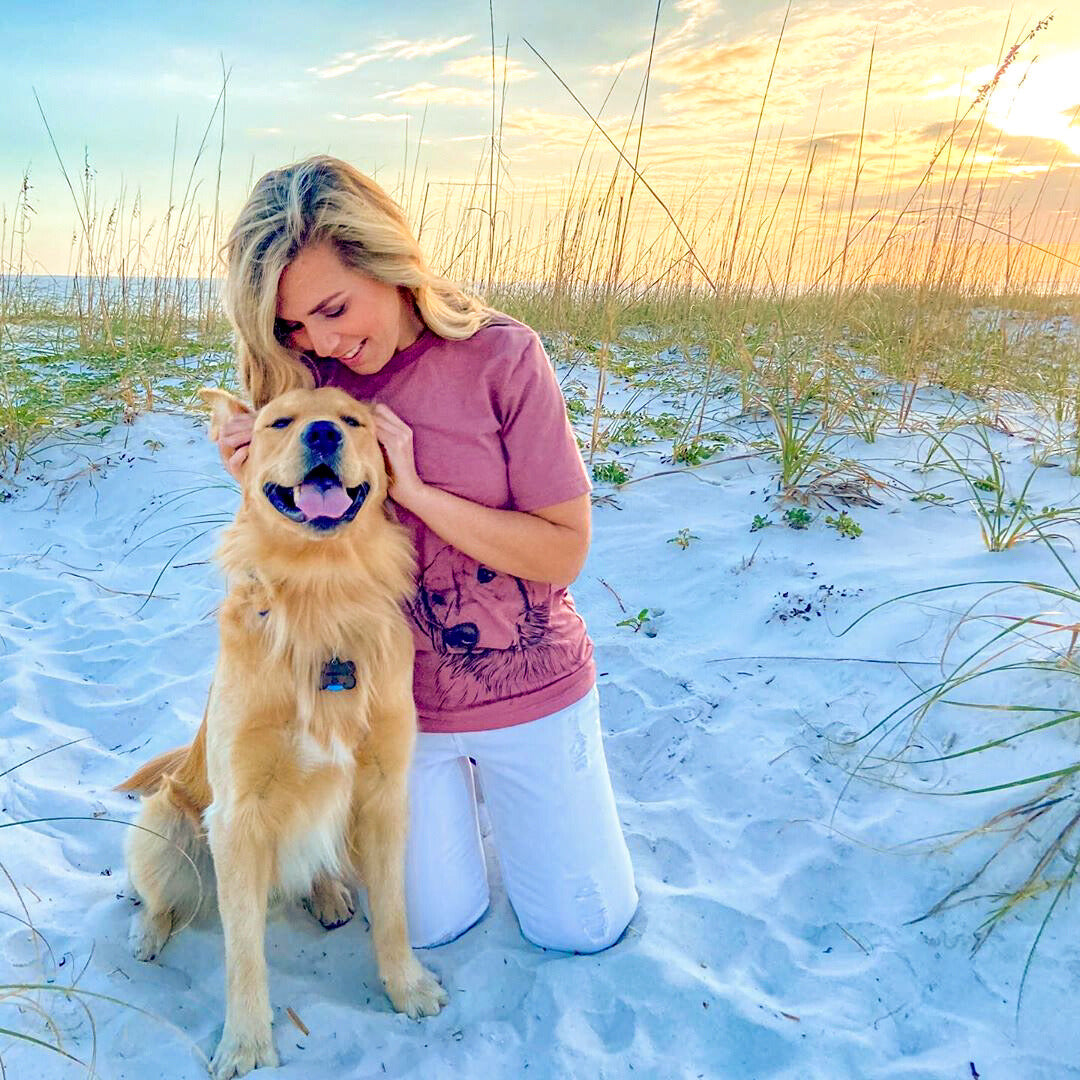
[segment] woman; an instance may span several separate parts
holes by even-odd
[[[236,331],[240,380],[257,407],[292,386],[337,385],[375,406],[378,434],[393,475],[390,494],[415,543],[419,562],[418,592],[409,612],[417,648],[414,685],[420,729],[410,779],[410,818],[406,865],[407,917],[414,946],[442,945],[479,920],[490,903],[471,764],[479,774],[507,893],[526,937],[542,947],[581,952],[603,950],[619,938],[636,908],[637,896],[602,749],[591,642],[566,590],[585,562],[590,530],[589,481],[549,362],[534,331],[481,305],[428,269],[401,210],[378,186],[343,161],[319,156],[269,173],[257,183],[227,242],[226,306]],[[238,478],[246,458],[251,419],[239,418],[223,429],[219,445],[228,471]]]

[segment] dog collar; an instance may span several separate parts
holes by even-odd
[[[333,657],[323,665],[319,689],[337,692],[356,688],[355,663],[349,660],[342,661],[338,657]]]

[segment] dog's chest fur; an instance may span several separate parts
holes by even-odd
[[[285,832],[280,839],[277,856],[277,887],[288,896],[298,896],[306,893],[317,874],[323,871],[335,876],[340,875],[352,791],[351,772],[353,754],[339,739],[335,738],[329,747],[306,732],[299,732],[295,741],[297,754],[296,765],[312,784],[318,776],[321,789],[319,801],[311,806],[312,813],[299,823],[302,827]]]

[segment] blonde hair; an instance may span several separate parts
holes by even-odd
[[[328,156],[318,156],[266,173],[257,183],[231,230],[224,250],[228,268],[224,292],[225,308],[236,332],[236,361],[241,384],[257,408],[287,389],[313,386],[313,374],[295,350],[287,349],[275,334],[277,291],[282,271],[306,246],[330,243],[343,263],[383,283],[408,289],[426,326],[445,339],[467,339],[493,318],[490,309],[429,269],[401,209],[376,183],[345,162]]]

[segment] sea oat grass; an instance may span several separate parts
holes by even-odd
[[[882,607],[903,600],[931,597],[949,589],[987,587],[959,618],[947,638],[943,658],[944,677],[908,698],[847,746],[863,747],[857,767],[849,770],[845,790],[858,777],[931,795],[971,798],[1001,792],[1038,790],[960,834],[944,850],[987,836],[1000,837],[980,867],[913,922],[932,917],[962,903],[980,903],[987,912],[974,933],[973,948],[977,950],[1004,921],[1044,897],[1050,896],[1028,951],[1015,1005],[1019,1013],[1025,984],[1046,926],[1075,879],[1080,862],[1073,840],[1080,823],[1080,765],[1075,746],[1080,711],[1070,705],[1039,703],[1044,696],[1075,704],[1080,674],[1080,584],[1037,521],[1030,523],[1070,582],[1064,587],[1032,581],[982,581],[932,588],[893,598],[863,614],[844,630],[845,634]],[[1002,610],[1005,594],[1018,590],[1037,603],[1052,602],[1054,610],[1036,609],[1023,616]],[[984,624],[989,632],[955,662],[944,661],[960,632]],[[934,718],[937,732],[950,726],[948,716],[965,735],[956,741],[951,735],[936,752],[926,724]],[[942,784],[936,792],[910,782],[927,766],[943,769]],[[992,864],[999,878],[991,884],[989,872]],[[1069,738],[1049,738],[1050,733],[1066,732]]]
[[[63,960],[58,961],[46,937],[37,927],[19,885],[6,866],[0,863],[0,875],[22,914],[0,910],[1,915],[25,927],[34,951],[32,962],[41,974],[38,981],[7,979],[0,981],[0,1008],[5,1014],[0,1033],[7,1040],[66,1059],[85,1069],[88,1077],[97,1077],[97,1022],[90,1005],[97,1004],[117,1006],[137,1013],[168,1028],[184,1040],[203,1064],[208,1066],[208,1061],[197,1045],[177,1027],[156,1014],[120,997],[87,989],[78,985],[87,972],[93,949],[79,972],[69,969],[64,973],[71,981],[64,983],[58,978]],[[8,820],[0,823],[0,829],[56,822],[90,821],[115,823],[126,827],[152,831],[132,822],[95,815],[71,815],[21,820]],[[89,1031],[89,1056],[72,1052],[79,1035],[72,1035],[72,1024],[62,1022],[58,1011],[65,1006],[78,1007]],[[1,779],[47,755],[63,750],[85,740],[75,739],[48,748],[23,759],[0,772]],[[173,846],[186,859],[198,879],[201,893],[202,883],[198,867],[182,849],[166,837],[153,834]],[[10,1043],[0,1053],[0,1076],[8,1076],[3,1057],[12,1048]]]

